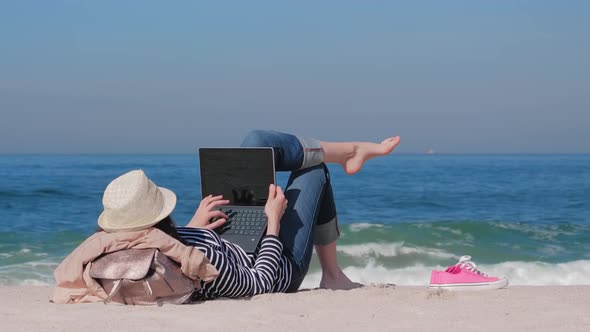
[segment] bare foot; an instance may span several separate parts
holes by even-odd
[[[341,270],[340,273],[337,277],[333,278],[328,277],[326,274],[323,274],[320,283],[319,287],[322,289],[341,290],[348,290],[363,287],[363,284],[351,281]]]
[[[347,174],[351,175],[358,172],[366,161],[373,158],[386,155],[392,152],[395,147],[400,143],[400,136],[384,139],[380,144],[367,142],[363,142],[353,143],[353,154],[344,162],[343,166]]]
[[[350,175],[357,173],[366,161],[373,158],[386,155],[392,152],[395,147],[400,143],[400,136],[396,136],[385,139],[381,143],[363,142],[320,142],[321,146],[324,151],[324,161],[338,163],[342,165],[346,173]]]
[[[379,156],[383,156],[391,153],[396,146],[400,143],[400,136],[384,139],[380,144],[368,142],[356,142],[351,144],[353,148],[349,158],[346,158],[342,164],[347,174],[351,175],[357,173],[362,167],[364,163],[368,160]]]

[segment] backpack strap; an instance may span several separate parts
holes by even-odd
[[[114,296],[117,294],[121,287],[122,282],[122,278],[117,280],[113,282],[113,287],[108,296],[103,302],[105,304],[107,304],[111,302],[113,296]]]

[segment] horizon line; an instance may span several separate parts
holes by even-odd
[[[197,154],[196,150],[195,152],[5,152],[0,152],[0,156],[79,156],[102,155],[106,156],[141,155],[190,155]],[[395,151],[389,156],[400,155],[411,155],[434,156],[471,155],[590,155],[590,152],[437,152],[433,153],[421,152],[400,152],[396,153]]]

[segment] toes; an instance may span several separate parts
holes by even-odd
[[[399,142],[400,141],[400,137],[398,136],[394,136],[396,137],[391,137],[384,140],[383,141],[382,143]]]
[[[382,143],[383,144],[388,146],[388,148],[391,148],[397,146],[400,142],[400,137],[398,136],[394,136],[396,137],[391,137],[384,140]]]

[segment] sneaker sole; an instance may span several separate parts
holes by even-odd
[[[500,289],[508,286],[509,283],[507,278],[503,278],[494,282],[478,283],[469,283],[447,284],[430,284],[429,289],[436,289],[459,290],[483,290]]]

